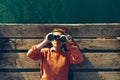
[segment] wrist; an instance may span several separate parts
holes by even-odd
[[[47,40],[43,40],[40,44],[36,45],[36,48],[39,49],[43,48],[48,42],[49,44],[49,41]]]
[[[46,44],[50,42],[49,40],[45,39],[41,42],[45,44]]]

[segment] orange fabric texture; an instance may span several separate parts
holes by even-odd
[[[68,76],[69,66],[71,64],[77,64],[82,62],[83,61],[83,57],[81,53],[76,46],[75,47],[72,41],[68,41],[67,43],[66,41],[66,45],[67,49],[69,50],[64,53],[55,51],[53,51],[49,48],[43,48],[40,50],[37,49],[35,44],[28,52],[28,54],[31,53],[31,55],[29,55],[30,58],[34,60],[40,60],[38,59],[42,60],[43,64],[42,65],[42,76],[41,80],[68,80]]]

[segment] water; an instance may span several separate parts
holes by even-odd
[[[42,23],[40,24],[45,23],[99,23],[120,22],[120,0],[0,0],[0,23]]]

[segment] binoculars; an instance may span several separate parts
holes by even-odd
[[[48,34],[48,39],[49,41],[58,40],[62,42],[66,42],[67,40],[65,35],[62,35],[62,36],[50,34],[49,36]]]

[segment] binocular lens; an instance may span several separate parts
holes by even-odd
[[[51,34],[52,35],[48,35],[48,40],[50,41],[54,40],[54,36]]]
[[[65,38],[64,36],[60,38],[61,43],[62,42],[66,42],[67,41],[66,36]]]

